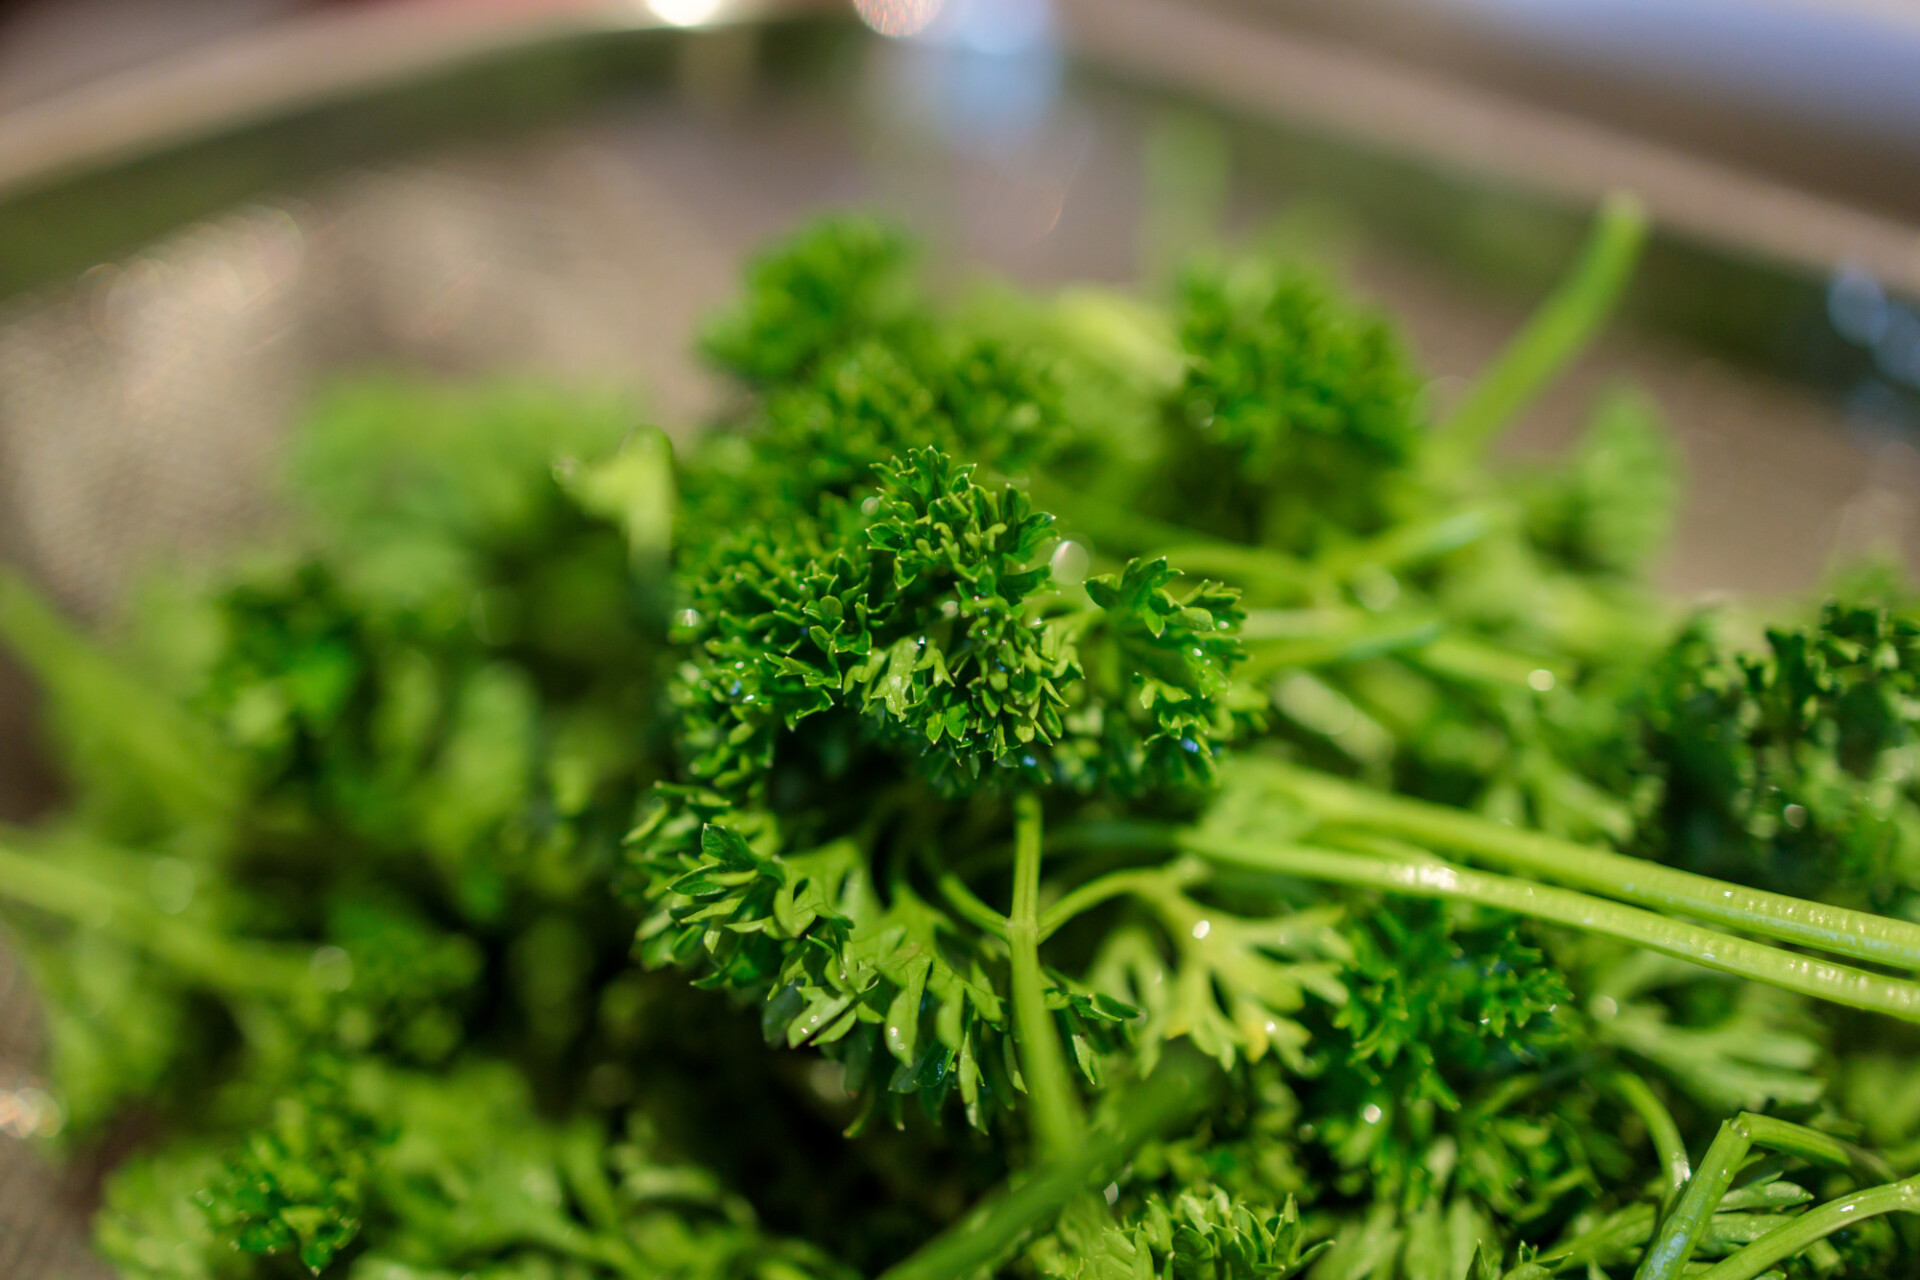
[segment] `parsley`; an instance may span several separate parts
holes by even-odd
[[[289,527],[244,555],[158,579],[103,641],[81,633],[20,579],[0,576],[0,636],[40,677],[71,797],[46,824],[0,836],[0,904],[45,996],[63,1144],[94,1144],[135,1116],[147,1141],[109,1177],[96,1234],[102,1256],[138,1280],[640,1280],[956,1279],[988,1272],[1078,1280],[1545,1280],[1888,1276],[1913,1270],[1920,1108],[1905,1082],[1920,1020],[1920,793],[1915,793],[1920,617],[1896,583],[1859,577],[1833,605],[1744,649],[1653,600],[1642,575],[1672,525],[1673,452],[1650,405],[1616,391],[1568,459],[1523,470],[1486,459],[1497,432],[1580,350],[1624,284],[1642,229],[1634,206],[1612,202],[1567,282],[1441,422],[1391,321],[1299,264],[1222,256],[1183,273],[1166,305],[1105,289],[933,297],[903,236],[867,217],[826,218],[762,253],[699,346],[739,390],[721,419],[673,444],[615,401],[509,385],[460,390],[370,380],[327,397],[288,463]]]

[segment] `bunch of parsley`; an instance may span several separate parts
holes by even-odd
[[[1611,205],[1567,281],[1452,410],[1437,416],[1392,324],[1303,267],[1249,258],[1196,263],[1162,305],[1107,290],[942,302],[921,288],[907,242],[865,218],[823,221],[759,257],[701,348],[738,386],[726,413],[678,450],[615,403],[518,387],[358,386],[324,405],[288,461],[289,527],[259,550],[154,583],[104,643],[81,635],[17,578],[0,578],[0,634],[41,679],[69,793],[51,821],[0,837],[0,902],[46,1002],[63,1145],[134,1144],[106,1186],[97,1247],[130,1280],[558,1280],[1043,1277],[1077,1280],[1891,1277],[1920,1266],[1920,1073],[1920,616],[1897,581],[1867,579],[1746,651],[1655,602],[1642,577],[1671,520],[1673,455],[1652,407],[1625,391],[1606,397],[1570,458],[1528,471],[1489,464],[1487,446],[1597,328],[1628,274],[1641,220]]]

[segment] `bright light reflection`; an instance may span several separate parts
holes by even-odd
[[[928,37],[980,53],[998,56],[1011,56],[1041,50],[1048,42],[1051,31],[1051,3],[1047,0],[951,0],[941,14],[941,22],[925,32]]]
[[[1883,287],[1874,276],[1857,268],[1843,267],[1830,282],[1827,301],[1829,316],[1835,329],[1848,340],[1869,346],[1879,341],[1889,322],[1889,306]]]
[[[686,27],[696,26],[712,19],[724,5],[725,0],[646,0],[646,7],[659,19],[673,26]]]
[[[911,37],[923,31],[939,14],[944,0],[854,0],[854,7],[861,20],[876,32],[889,37]]]

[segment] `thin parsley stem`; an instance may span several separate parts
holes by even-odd
[[[1564,663],[1504,647],[1447,628],[1442,619],[1417,615],[1374,615],[1358,609],[1251,610],[1240,631],[1250,656],[1241,669],[1242,678],[1257,680],[1280,670],[1355,662],[1392,654],[1439,677],[1478,684],[1502,685],[1518,689],[1529,687],[1537,671],[1548,670],[1556,679],[1565,678]]]
[[[1309,592],[1326,592],[1367,570],[1398,570],[1444,555],[1487,537],[1499,522],[1494,510],[1477,506],[1434,519],[1398,525],[1384,533],[1335,546],[1310,563],[1271,548],[1200,539],[1167,546],[1160,553],[1183,572],[1245,577],[1256,585]]]
[[[1255,682],[1278,671],[1352,663],[1427,646],[1438,641],[1443,634],[1438,623],[1425,619],[1318,637],[1283,638],[1249,641],[1249,657],[1241,669],[1242,678]]]
[[[239,798],[243,762],[218,733],[93,645],[18,572],[0,566],[0,640],[70,714],[76,714],[142,777],[152,783],[153,799],[191,820],[229,813]]]
[[[284,993],[300,992],[313,988],[309,956],[292,948],[231,940],[162,913],[133,894],[76,873],[53,862],[0,846],[0,897],[84,927],[106,931],[166,963],[188,977],[227,989]]]
[[[1531,688],[1537,671],[1545,670],[1557,680],[1566,678],[1565,662],[1502,648],[1457,630],[1439,634],[1433,642],[1408,654],[1407,661],[1438,677],[1464,683],[1500,686],[1516,689]]]
[[[1437,518],[1397,525],[1381,534],[1332,547],[1315,561],[1315,569],[1337,581],[1344,581],[1364,570],[1397,570],[1442,556],[1487,537],[1501,521],[1491,508],[1475,507]]]
[[[1676,1122],[1645,1081],[1638,1076],[1624,1071],[1609,1073],[1605,1080],[1606,1085],[1639,1116],[1647,1128],[1649,1136],[1659,1154],[1666,1173],[1668,1187],[1663,1199],[1667,1204],[1684,1191],[1691,1174],[1690,1160]]]
[[[1118,850],[1129,853],[1152,853],[1172,850],[1182,829],[1175,824],[1123,818],[1106,820],[1083,821],[1056,828],[1049,833],[1047,843],[1050,850],[1057,852],[1077,852]]]
[[[1037,474],[1031,480],[1028,491],[1036,508],[1055,513],[1059,518],[1061,532],[1068,535],[1081,534],[1093,538],[1111,552],[1115,548],[1137,551],[1147,546],[1183,542],[1202,536],[1183,526],[1157,520],[1125,505],[1096,495],[1083,494],[1068,486],[1051,482]]]
[[[936,886],[957,914],[977,927],[1003,940],[1008,935],[1008,919],[977,896],[955,872],[949,870],[938,873],[935,877]]]
[[[1920,925],[1738,886],[1654,863],[1499,823],[1452,808],[1388,794],[1325,774],[1269,761],[1252,764],[1276,788],[1303,803],[1322,820],[1390,834],[1482,862],[1584,888],[1616,898],[1847,957],[1912,970],[1920,970]]]
[[[1674,1280],[1681,1275],[1752,1147],[1757,1145],[1824,1164],[1844,1167],[1852,1161],[1849,1150],[1835,1139],[1806,1127],[1745,1111],[1737,1117],[1723,1123],[1672,1212],[1662,1220],[1635,1273],[1634,1280]]]
[[[1647,217],[1638,199],[1618,193],[1603,202],[1596,224],[1574,269],[1485,370],[1461,402],[1435,430],[1435,451],[1443,459],[1459,465],[1477,456],[1502,428],[1583,350],[1606,321],[1629,280],[1647,233]]]
[[[1604,1259],[1618,1256],[1644,1242],[1654,1227],[1656,1212],[1651,1204],[1639,1202],[1611,1214],[1597,1225],[1571,1240],[1566,1241],[1539,1255],[1537,1260],[1544,1264],[1556,1264],[1563,1269],[1583,1263],[1596,1263]]]
[[[1915,1178],[1838,1197],[1793,1219],[1732,1255],[1694,1276],[1691,1280],[1752,1280],[1772,1270],[1776,1264],[1794,1256],[1825,1237],[1868,1218],[1896,1212],[1920,1213],[1920,1178]]]
[[[1833,1002],[1920,1023],[1920,984],[1790,952],[1630,906],[1572,891],[1470,870],[1440,861],[1398,861],[1306,846],[1218,836],[1196,831],[1180,836],[1181,848],[1222,866],[1375,888],[1405,895],[1473,902],[1614,938],[1710,968]]]
[[[1241,581],[1247,586],[1285,593],[1314,594],[1316,588],[1333,586],[1332,581],[1318,577],[1313,568],[1284,553],[1267,548],[1217,541],[1192,541],[1169,546],[1160,552],[1173,567],[1186,574],[1214,576]]]
[[[1039,957],[1039,892],[1042,855],[1042,814],[1039,796],[1029,791],[1014,798],[1016,826],[1012,904],[1007,924],[1015,1039],[1031,1109],[1040,1163],[1055,1163],[1065,1159],[1078,1143],[1084,1126],[1080,1102],[1069,1077],[1060,1036],[1046,1001],[1044,980]]]
[[[957,1223],[907,1259],[884,1273],[878,1280],[954,1280],[987,1272],[1028,1233],[1043,1228],[1064,1205],[1116,1170],[1142,1141],[1173,1128],[1181,1118],[1198,1113],[1207,1103],[1220,1075],[1211,1060],[1178,1042],[1168,1047],[1154,1073],[1120,1097],[1108,1123],[1096,1126],[1081,1141]]]
[[[1082,885],[1059,898],[1039,917],[1040,939],[1045,940],[1077,915],[1105,901],[1148,888],[1159,890],[1183,882],[1181,869],[1177,866],[1125,870],[1111,873]],[[1189,882],[1194,876],[1185,876]]]

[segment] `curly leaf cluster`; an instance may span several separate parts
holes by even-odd
[[[776,525],[738,531],[680,574],[689,608],[680,614],[684,635],[694,646],[670,688],[682,758],[692,777],[727,791],[747,791],[761,785],[772,766],[776,731],[840,705],[845,669],[872,653],[871,565],[855,537],[857,512],[831,503],[822,519],[793,518]]]
[[[1166,1198],[1154,1194],[1122,1221],[1104,1221],[1093,1227],[1069,1219],[1053,1239],[1037,1252],[1043,1274],[1065,1280],[1281,1280],[1301,1274],[1331,1243],[1313,1243],[1291,1196],[1278,1211],[1232,1199],[1218,1187],[1200,1187]]]
[[[199,1197],[216,1231],[242,1252],[270,1255],[292,1255],[316,1275],[358,1236],[362,1225],[369,1176],[384,1136],[381,1125],[348,1100],[337,1070],[322,1068],[302,1091],[276,1100],[271,1123],[250,1135],[212,1186]]]
[[[1356,307],[1317,278],[1300,270],[1247,261],[1231,267],[1195,270],[1183,280],[1175,316],[1187,371],[1172,403],[1168,496],[1180,495],[1186,509],[1168,513],[1234,538],[1303,550],[1315,542],[1323,525],[1363,532],[1383,517],[1381,479],[1406,463],[1419,445],[1420,430],[1411,408],[1419,383],[1392,327],[1382,318]]]
[[[1572,999],[1564,975],[1519,934],[1519,922],[1502,918],[1477,927],[1459,928],[1440,907],[1397,903],[1347,931],[1353,957],[1344,978],[1350,997],[1334,1014],[1333,1025],[1345,1034],[1339,1054],[1347,1067],[1375,1085],[1393,1080],[1393,1092],[1403,1100],[1426,1099],[1451,1109],[1460,1103],[1447,1078],[1485,1071],[1489,1066],[1534,1063],[1565,1035],[1553,1015]]]
[[[799,377],[828,354],[845,348],[862,335],[888,331],[912,321],[918,311],[910,269],[914,254],[906,238],[871,217],[847,216],[825,219],[756,257],[747,268],[745,297],[709,325],[701,344],[706,356],[750,383],[770,383]]]
[[[673,686],[685,759],[693,778],[724,791],[755,794],[772,771],[780,732],[832,711],[840,722],[810,728],[817,756],[844,755],[854,737],[887,745],[943,792],[962,792],[1002,777],[1131,790],[1209,780],[1215,741],[1234,731],[1237,701],[1226,671],[1240,655],[1236,594],[1204,582],[1183,600],[1166,589],[1174,574],[1163,561],[1133,562],[1121,575],[1088,584],[1097,609],[1080,622],[1086,639],[1077,645],[1069,621],[1035,607],[1050,570],[1034,561],[1053,523],[1014,488],[990,489],[940,449],[917,449],[878,469],[879,489],[857,508],[829,497],[817,519],[798,517],[734,534],[684,572],[691,656]],[[1083,682],[1079,653],[1100,666]]]
[[[1019,471],[1061,439],[1067,431],[1055,363],[1044,354],[991,336],[928,335],[915,340],[866,338],[828,357],[804,379],[772,389],[753,423],[757,474],[748,483],[776,488],[784,501],[810,502],[823,493],[850,494],[872,485],[874,465],[916,449],[936,446],[1003,473]]]
[[[345,955],[348,985],[336,1003],[333,1032],[344,1048],[359,1051],[383,1042],[405,1059],[427,1063],[442,1061],[456,1047],[464,1033],[463,1019],[483,970],[484,958],[471,936],[444,931],[400,903],[348,896],[330,904],[328,936]]]
[[[1920,622],[1884,608],[1835,604],[1812,627],[1768,630],[1765,654],[1728,655],[1701,623],[1682,632],[1656,666],[1638,705],[1644,768],[1659,779],[1660,792],[1640,836],[1649,852],[1697,871],[1802,896],[1856,902],[1881,910],[1896,909],[1920,889],[1920,812],[1913,781],[1920,742]]]
[[[1102,612],[1080,644],[1081,660],[1096,696],[1075,724],[1085,741],[1077,765],[1100,778],[1100,784],[1123,792],[1172,783],[1211,784],[1216,776],[1214,743],[1226,741],[1259,718],[1265,698],[1231,679],[1232,670],[1245,655],[1238,631],[1245,618],[1237,591],[1203,580],[1183,597],[1168,588],[1181,576],[1162,558],[1129,561],[1122,573],[1097,576],[1085,584],[1089,595]]]
[[[1533,542],[1577,571],[1629,576],[1643,569],[1670,538],[1680,481],[1675,447],[1656,406],[1643,395],[1621,390],[1601,401],[1572,457],[1531,495],[1526,514],[1528,533]]]
[[[867,541],[891,563],[891,585],[900,615],[926,627],[901,636],[852,673],[863,707],[882,713],[886,728],[925,742],[937,782],[978,779],[984,767],[1007,762],[1030,773],[1037,769],[1034,751],[1057,740],[1062,733],[1063,685],[1079,676],[1071,647],[1058,629],[1029,614],[1023,602],[1050,577],[1046,566],[1028,567],[1052,525],[1052,516],[1032,512],[1022,492],[1010,487],[996,494],[972,482],[971,473],[934,449],[917,450],[882,471],[883,483]]]

